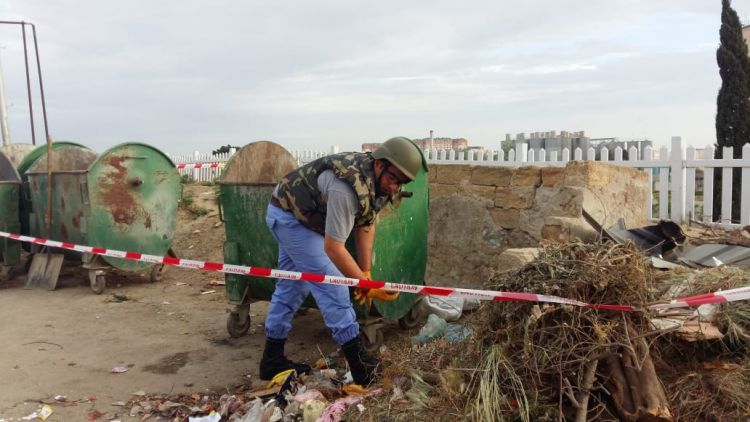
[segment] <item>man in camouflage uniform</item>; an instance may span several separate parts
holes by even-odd
[[[420,169],[428,170],[418,146],[406,138],[398,137],[387,141],[373,153],[344,153],[327,156],[309,163],[285,176],[276,187],[267,210],[267,224],[279,244],[279,269],[369,280],[372,263],[372,249],[375,233],[375,222],[378,212],[400,194],[401,186],[415,179]],[[359,337],[359,326],[350,300],[348,287],[321,283],[302,283],[298,281],[279,279],[270,303],[265,326],[267,340],[260,366],[260,379],[270,379],[279,372],[292,368],[304,374],[310,371],[309,365],[289,361],[284,355],[284,346],[294,315],[308,294],[312,294],[334,339],[342,348],[350,367],[355,384],[369,385],[375,378],[379,361],[364,350]],[[361,302],[376,300],[394,300],[399,294],[375,289],[357,289],[354,297]],[[356,261],[344,246],[351,231],[355,231]]]

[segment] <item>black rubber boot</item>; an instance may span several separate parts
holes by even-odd
[[[267,338],[263,355],[260,365],[260,378],[263,380],[271,380],[277,374],[289,369],[295,369],[299,375],[310,373],[311,369],[309,365],[302,363],[295,363],[286,358],[284,354],[284,346],[287,339],[279,339]]]
[[[363,386],[367,386],[376,380],[379,374],[380,367],[380,363],[378,359],[367,352],[362,345],[359,336],[344,344],[342,348],[350,368],[353,379],[355,383]]]

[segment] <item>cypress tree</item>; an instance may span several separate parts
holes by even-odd
[[[733,147],[733,158],[740,158],[743,144],[750,141],[750,58],[748,58],[748,49],[742,34],[742,26],[736,12],[732,9],[730,0],[722,0],[722,7],[720,35],[720,45],[716,53],[722,84],[719,90],[717,98],[716,131],[717,140],[715,154],[715,158],[723,158],[723,147]],[[740,196],[740,169],[735,169],[733,173],[732,206],[732,222],[739,222]],[[719,221],[721,210],[721,183],[722,171],[715,171],[714,194],[714,219]]]

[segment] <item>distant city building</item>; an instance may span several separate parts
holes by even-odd
[[[589,146],[589,138],[585,136],[585,131],[572,132],[566,131],[557,132],[553,130],[546,132],[533,132],[529,134],[528,139],[525,133],[518,133],[515,137],[515,142],[523,142],[527,144],[529,151],[533,151],[537,158],[542,149],[544,149],[548,158],[551,157],[551,153],[556,153],[558,160],[562,157],[562,153],[563,149],[567,149],[572,152],[578,147],[585,151]],[[512,142],[511,134],[506,134],[506,142]]]
[[[412,139],[421,149],[426,151],[431,148],[438,150],[465,150],[469,148],[468,141],[464,138],[433,138],[432,141],[428,138],[422,139]],[[363,152],[374,152],[382,143],[380,142],[364,143],[361,146]]]
[[[541,150],[545,151],[547,161],[555,152],[558,160],[562,159],[562,152],[565,148],[569,150],[572,158],[575,150],[579,148],[585,153],[590,148],[594,148],[598,156],[604,146],[608,149],[610,158],[613,158],[613,152],[618,146],[624,151],[628,151],[632,146],[636,147],[640,158],[643,158],[643,151],[646,146],[652,146],[652,141],[647,140],[629,141],[621,141],[617,138],[590,138],[586,136],[585,131],[578,131],[574,132],[564,131],[550,131],[546,132],[533,132],[529,134],[528,139],[525,133],[517,133],[514,140],[511,134],[506,134],[505,142],[523,142],[527,144],[529,151],[534,151],[535,157],[539,157]]]
[[[468,140],[464,138],[433,138],[432,140],[428,137],[423,139],[414,139],[413,141],[424,150],[432,149],[439,150],[464,150],[468,148]]]

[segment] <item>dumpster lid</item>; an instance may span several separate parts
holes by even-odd
[[[35,145],[29,144],[11,144],[0,147],[0,152],[3,152],[10,160],[14,166],[14,167],[18,168],[22,161],[33,151],[37,148]]]
[[[33,166],[38,159],[46,153],[47,148],[46,144],[36,147],[25,155],[17,166],[18,171],[22,178],[28,169]],[[74,146],[82,148],[87,148],[84,146],[76,143],[65,141],[52,142],[52,148],[56,149],[69,146]]]
[[[297,163],[292,155],[280,145],[269,141],[259,141],[248,144],[235,153],[229,160],[219,181],[220,184],[236,184],[240,183],[255,184],[276,184],[283,177],[297,167]]]
[[[52,167],[53,171],[86,171],[91,163],[95,161],[97,157],[96,153],[85,147],[69,144],[56,147],[58,148],[53,147],[52,160]],[[28,174],[47,173],[47,154],[45,150],[25,173]]]
[[[21,179],[19,174],[16,169],[9,157],[4,153],[0,151],[0,182],[16,182],[20,183]]]

